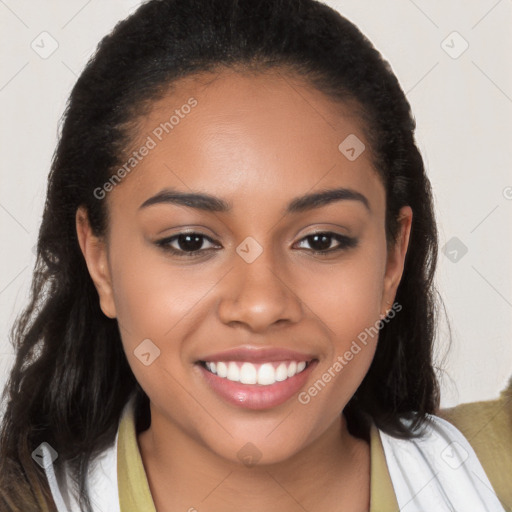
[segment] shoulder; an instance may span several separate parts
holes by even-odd
[[[415,437],[405,439],[394,437],[379,431],[384,449],[387,464],[400,509],[417,512],[427,510],[445,510],[447,505],[451,506],[450,510],[470,510],[474,512],[504,512],[489,480],[473,449],[463,434],[451,423],[436,415],[428,415],[421,429],[416,431]],[[405,425],[410,422],[403,419]]]
[[[503,391],[498,399],[464,404],[439,411],[438,415],[449,422],[461,431],[471,445],[484,469],[497,494],[503,503],[512,511],[512,379],[507,389]]]

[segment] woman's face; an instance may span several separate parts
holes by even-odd
[[[357,117],[347,108],[333,102],[297,80],[275,73],[253,76],[224,72],[208,83],[191,77],[181,81],[174,91],[158,102],[138,126],[138,140],[127,157],[121,183],[103,188],[110,214],[109,235],[104,241],[94,239],[80,210],[76,220],[81,244],[105,314],[117,318],[128,362],[152,404],[152,423],[174,428],[221,457],[235,461],[245,454],[242,449],[256,451],[263,464],[285,460],[319,438],[336,421],[368,371],[376,348],[375,329],[383,312],[390,309],[402,273],[412,214],[409,207],[402,209],[401,241],[387,251],[385,232],[385,189],[371,165],[370,151]],[[209,196],[179,199],[180,194]]]

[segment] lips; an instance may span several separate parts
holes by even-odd
[[[287,401],[304,386],[313,368],[318,361],[314,355],[280,348],[266,348],[241,347],[204,356],[196,363],[201,369],[201,373],[210,389],[227,402],[242,408],[255,409],[266,409],[275,407]]]
[[[314,359],[316,355],[302,353],[295,351],[282,348],[257,348],[248,346],[246,347],[240,347],[200,357],[199,360],[205,362],[230,361],[246,361],[254,363],[262,363],[272,361],[288,361],[307,362]]]

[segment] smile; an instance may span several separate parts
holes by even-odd
[[[246,361],[198,361],[197,364],[206,385],[214,394],[231,405],[245,409],[262,410],[274,408],[287,402],[305,386],[313,370],[318,362],[317,358],[309,361],[269,361],[258,363],[253,363]]]
[[[274,362],[266,362],[262,364],[254,364],[250,362],[236,361],[203,362],[205,369],[221,378],[244,384],[257,384],[262,386],[266,386],[287,380],[300,373],[306,368],[309,363],[304,361]]]

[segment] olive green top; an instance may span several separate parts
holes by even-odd
[[[137,440],[133,413],[123,415],[120,424],[118,442],[118,483],[120,507],[121,512],[156,512],[140,453]],[[378,431],[375,426],[372,426],[370,443],[371,457],[371,503],[370,512],[398,512],[399,510],[388,469],[386,464],[384,452]]]

